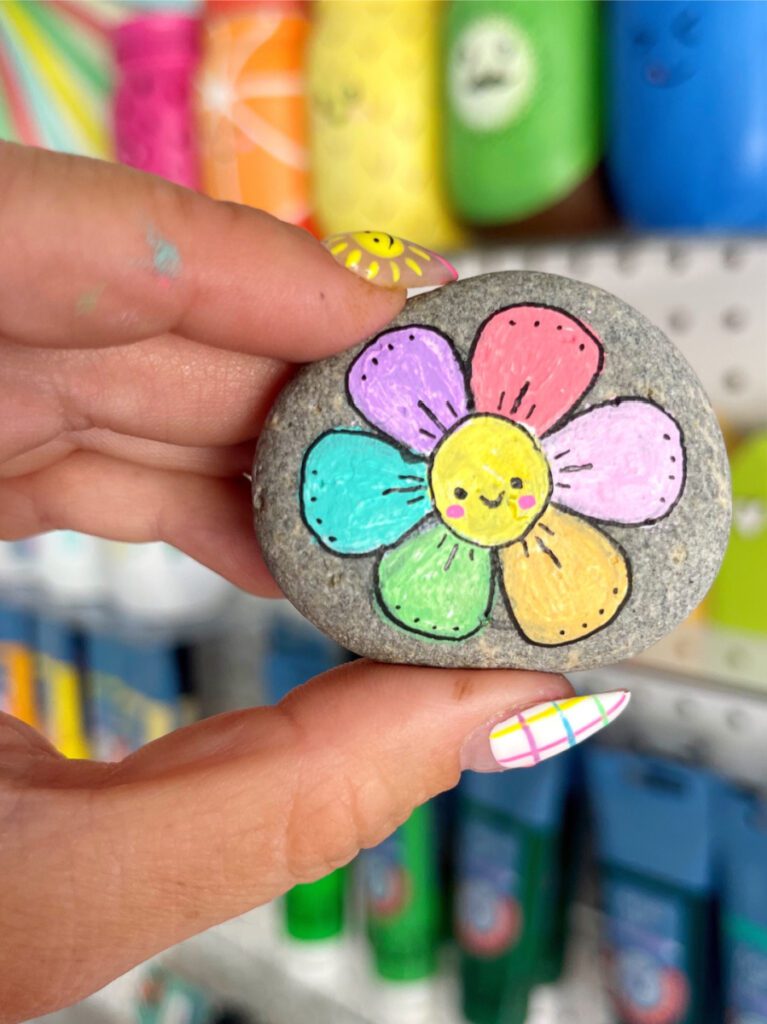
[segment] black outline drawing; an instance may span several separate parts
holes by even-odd
[[[686,488],[687,458],[684,434],[677,420],[659,403],[640,395],[623,395],[583,408],[583,401],[601,375],[605,359],[604,345],[589,327],[562,307],[540,303],[521,302],[495,309],[479,325],[464,361],[457,351],[452,338],[433,326],[414,323],[382,331],[367,344],[349,365],[343,382],[347,403],[374,432],[359,428],[330,428],[317,437],[307,449],[302,460],[299,483],[299,508],[302,521],[320,547],[337,558],[375,558],[373,577],[373,597],[376,610],[399,629],[435,643],[460,642],[477,634],[489,621],[496,593],[500,591],[503,604],[512,626],[524,641],[532,646],[551,648],[567,646],[584,640],[614,623],[633,593],[633,567],[625,548],[607,531],[601,530],[625,560],[628,590],[609,619],[586,634],[553,644],[543,644],[528,638],[517,621],[504,586],[500,551],[522,542],[524,552],[529,558],[528,537],[537,525],[551,533],[540,521],[549,506],[600,529],[605,526],[633,528],[655,525],[668,517],[680,501]],[[441,518],[435,504],[431,476],[431,469],[435,455],[445,438],[477,412],[470,381],[474,354],[486,325],[498,315],[519,308],[535,308],[556,311],[579,326],[598,346],[598,366],[590,380],[566,412],[540,436],[529,434],[545,460],[549,475],[549,488],[541,510],[519,537],[505,545],[481,545],[462,536]],[[547,459],[543,441],[577,418],[608,405],[618,406],[628,400],[651,404],[669,418],[678,431],[682,457],[681,466],[675,466],[682,478],[677,496],[661,516],[635,523],[598,519],[569,508],[555,500],[553,462],[570,453],[570,448]],[[376,439],[396,449],[406,463],[425,466],[425,480],[431,506],[421,519],[392,542],[361,553],[342,553],[327,545],[310,524],[304,502],[307,463],[311,452],[328,434],[347,433]],[[447,342],[464,381],[467,415],[459,416],[448,401],[445,405],[455,421],[446,428],[434,412],[429,418],[444,431],[430,454],[417,453],[387,434],[363,414],[354,403],[349,385],[352,370],[365,353],[386,336],[416,329],[433,333]],[[487,606],[476,628],[459,636],[438,636],[405,624],[383,604],[378,571],[386,554],[415,534],[433,529],[440,525],[463,543],[489,552],[489,594]],[[536,407],[534,402],[522,420],[515,420],[499,411],[480,414],[524,426]],[[517,412],[531,383],[527,380],[514,400]],[[507,392],[501,391],[501,407]]]

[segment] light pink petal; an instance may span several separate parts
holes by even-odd
[[[444,434],[467,413],[466,387],[461,367],[450,340],[432,328],[414,325],[386,331],[371,342],[353,362],[348,372],[347,383],[350,399],[366,420],[394,439],[423,455],[430,454]]]
[[[573,407],[592,385],[601,371],[603,360],[602,345],[589,328],[571,315],[559,309],[535,305],[519,305],[500,310],[485,323],[475,343],[471,359],[471,387],[477,411],[501,415],[511,420],[529,425],[540,436],[550,429]]]
[[[561,429],[544,439],[543,444],[553,475],[553,501],[573,511],[600,521],[625,525],[650,524],[666,516],[678,500],[684,487],[686,468],[685,451],[681,430],[673,418],[649,400],[634,398],[620,398],[587,410],[575,417]]]

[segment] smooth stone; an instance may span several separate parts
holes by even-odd
[[[717,572],[728,537],[731,509],[728,463],[720,431],[708,399],[689,365],[659,329],[626,303],[599,289],[561,277],[533,272],[507,272],[471,278],[413,298],[398,317],[372,341],[301,370],[277,399],[258,443],[253,474],[255,525],[266,562],[288,599],[314,624],[350,651],[381,661],[445,666],[534,668],[549,671],[588,669],[635,655],[664,636],[699,604]]]

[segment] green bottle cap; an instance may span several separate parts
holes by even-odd
[[[342,868],[315,882],[296,886],[285,895],[285,923],[287,931],[293,938],[304,941],[319,941],[340,935],[344,926],[345,894],[346,870]]]

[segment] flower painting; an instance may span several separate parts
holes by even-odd
[[[347,400],[369,427],[330,429],[314,440],[303,458],[299,499],[303,521],[323,548],[341,558],[375,556],[373,600],[381,614],[401,629],[439,643],[464,640],[485,628],[498,593],[512,623],[529,644],[553,647],[577,642],[612,623],[632,596],[630,558],[609,531],[610,526],[650,529],[670,514],[685,488],[685,448],[681,429],[669,413],[647,398],[625,394],[589,407],[583,401],[603,370],[605,349],[590,327],[563,309],[530,303],[498,309],[479,326],[465,366],[450,338],[434,328],[415,324],[383,331],[351,363],[346,378]]]

